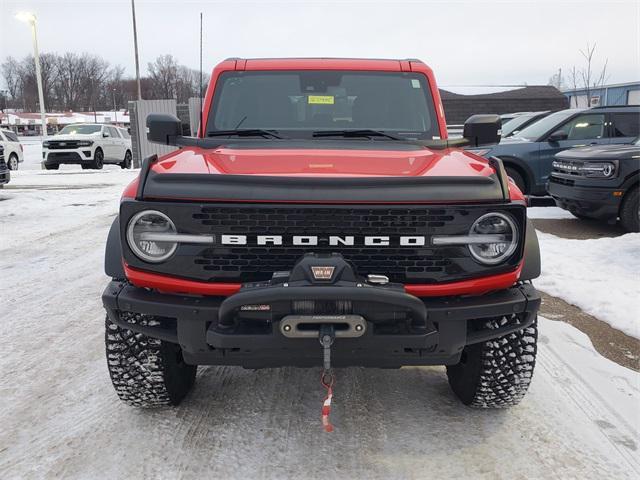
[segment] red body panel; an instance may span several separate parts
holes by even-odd
[[[154,288],[167,293],[181,293],[217,296],[227,296],[237,293],[242,285],[238,283],[211,283],[187,280],[174,277],[141,271],[125,265],[125,273],[129,281],[135,286],[149,288]],[[475,279],[440,284],[428,285],[413,284],[405,286],[405,291],[418,297],[431,297],[465,295],[480,295],[492,291],[510,287],[519,279],[522,268],[522,263],[514,271],[492,276]]]
[[[379,176],[488,176],[494,172],[485,159],[459,150],[450,149],[439,151],[424,149],[414,151],[303,149],[236,149],[222,147],[212,150],[193,148],[187,148],[171,153],[152,166],[155,173],[172,173],[297,176],[348,177]]]
[[[435,151],[424,149],[412,151],[400,150],[272,149],[235,149],[222,146],[216,149],[184,148],[163,157],[151,167],[155,173],[229,174],[238,175],[349,177],[378,176],[486,176],[494,173],[486,159],[460,150],[450,149]],[[203,125],[206,125],[219,77],[223,72],[238,70],[269,71],[276,70],[409,71],[422,73],[426,78],[434,101],[441,139],[447,139],[446,122],[440,96],[432,70],[422,62],[405,60],[324,59],[235,59],[225,60],[214,68],[205,97]],[[225,296],[235,294],[239,289],[241,284],[198,282],[136,270],[125,265],[126,276],[135,286],[153,288],[166,292]],[[509,273],[470,280],[433,285],[406,285],[406,291],[419,297],[477,294],[510,287],[518,280],[523,264]],[[525,201],[524,197],[514,184],[510,182],[509,189],[512,201]],[[135,198],[138,183],[136,179],[125,190],[123,198]],[[197,201],[199,199],[173,199]],[[201,129],[197,136],[204,136]],[[333,203],[328,198],[325,203]]]

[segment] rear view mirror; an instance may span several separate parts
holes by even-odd
[[[496,144],[500,141],[501,135],[501,119],[499,115],[489,114],[479,114],[469,117],[464,125],[463,137],[469,141],[469,146],[476,147],[486,145]]]
[[[561,130],[557,130],[549,135],[548,140],[550,142],[556,142],[565,140],[568,138],[568,134],[565,131]]]
[[[147,139],[152,142],[167,145],[176,145],[176,139],[182,136],[181,122],[176,116],[168,114],[149,114],[146,119]]]

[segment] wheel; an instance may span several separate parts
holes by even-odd
[[[124,160],[119,164],[122,169],[130,169],[132,165],[132,157],[131,152],[127,149]]]
[[[518,187],[523,194],[527,194],[526,183],[523,177],[520,172],[510,167],[506,167],[505,169],[508,176],[511,177],[514,182]]]
[[[103,152],[99,147],[94,154],[94,159],[92,163],[92,168],[97,169],[101,169],[103,168],[104,160],[104,156]]]
[[[47,170],[58,170],[59,168],[59,164],[44,164],[44,168]]]
[[[106,353],[108,368],[112,383],[120,399],[129,405],[147,408],[179,404],[194,385],[197,367],[184,363],[181,349],[179,345],[159,340],[122,328],[110,321],[107,315],[105,333]],[[121,313],[122,317],[132,322],[147,325],[155,321],[153,317],[130,313]]]
[[[13,171],[14,171],[18,170],[19,166],[18,156],[14,153],[12,153],[9,158],[7,164],[8,168]]]
[[[639,189],[637,186],[628,191],[623,198],[622,205],[620,209],[620,221],[624,229],[630,232],[640,232],[640,208]]]
[[[465,405],[480,408],[502,408],[517,405],[527,392],[534,370],[537,348],[537,319],[531,326],[496,339],[476,344],[466,346],[462,353],[460,363],[447,367],[447,377],[452,390]],[[485,328],[497,328],[501,323],[497,320],[486,321]]]

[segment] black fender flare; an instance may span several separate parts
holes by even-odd
[[[640,183],[640,172],[636,171],[627,177],[624,181],[620,189],[626,191],[634,187]]]
[[[540,276],[541,270],[541,259],[538,239],[536,231],[530,219],[527,219],[526,232],[524,251],[524,263],[520,278],[521,281],[531,280]]]
[[[123,263],[122,249],[120,233],[119,216],[116,216],[110,228],[107,239],[105,250],[105,258],[104,267],[106,275],[114,279],[126,279],[125,275]]]
[[[503,156],[498,156],[502,161],[505,168],[507,168],[512,165],[523,172],[524,172],[524,179],[527,184],[529,195],[536,185],[535,176],[531,166],[521,159],[517,157],[511,156],[501,155]]]

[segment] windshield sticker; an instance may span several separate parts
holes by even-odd
[[[421,88],[420,83],[421,82],[417,79],[411,79],[411,84],[414,89],[418,89]]]
[[[330,95],[309,95],[308,98],[308,104],[326,104],[333,105],[334,103],[334,96]]]

